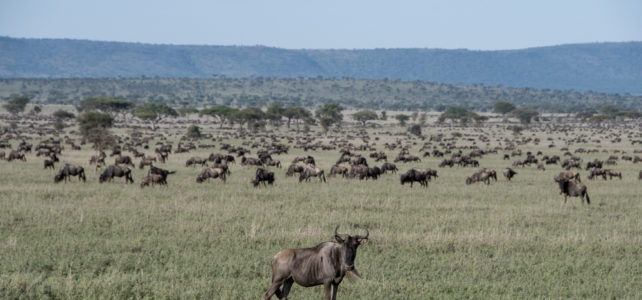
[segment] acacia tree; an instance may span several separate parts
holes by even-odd
[[[14,116],[25,111],[26,105],[30,102],[30,98],[26,96],[16,96],[11,99],[5,104],[3,106],[4,110],[5,109]]]
[[[203,115],[207,115],[213,117],[218,118],[220,122],[220,127],[223,127],[224,122],[231,117],[234,113],[238,111],[238,109],[233,108],[223,105],[218,105],[208,108],[202,109],[199,114],[202,116]]]
[[[493,105],[493,112],[502,114],[503,115],[507,114],[516,109],[515,105],[509,102],[503,101],[495,101]]]
[[[400,126],[405,127],[406,123],[410,118],[411,117],[405,114],[398,114],[394,116],[397,121],[399,121]]]
[[[341,112],[343,109],[339,104],[333,103],[325,103],[316,113],[318,119],[319,119],[320,123],[323,128],[325,133],[330,129],[328,128],[334,124],[338,124],[342,121],[343,117]]]
[[[367,110],[363,110],[352,114],[352,118],[357,121],[361,122],[363,126],[366,126],[366,122],[372,120],[377,120],[378,118],[378,114],[373,111]]]
[[[78,108],[79,111],[86,111],[97,110],[108,114],[114,118],[120,114],[125,119],[126,115],[131,112],[135,108],[135,104],[131,101],[116,98],[108,97],[97,97],[93,98],[88,98],[83,101]]]
[[[108,114],[94,111],[90,111],[81,114],[77,116],[76,120],[78,124],[80,132],[84,139],[92,143],[97,151],[101,151],[114,144],[115,140],[114,136],[110,133],[109,128],[111,128],[113,124],[113,118]]]
[[[260,108],[256,107],[247,107],[237,111],[231,117],[239,122],[242,127],[247,122],[248,129],[257,130],[262,124],[260,121],[264,120],[265,114]]]
[[[288,106],[284,108],[282,112],[283,116],[287,118],[287,127],[290,128],[291,120],[293,119],[298,120],[302,120],[306,121],[306,124],[310,122],[305,120],[307,120],[312,118],[312,114],[306,109],[302,107],[298,106]],[[299,125],[297,121],[297,129]]]
[[[511,114],[512,115],[518,119],[519,119],[521,123],[526,125],[530,124],[532,119],[540,114],[536,111],[528,108],[519,108],[512,111]]]
[[[61,131],[63,130],[65,126],[64,121],[66,120],[75,118],[75,115],[72,113],[61,109],[56,111],[53,114],[55,120],[54,123],[54,128],[57,130]]]
[[[284,108],[280,105],[276,103],[272,103],[267,109],[265,113],[265,117],[271,122],[273,126],[277,127],[281,124],[281,120],[283,116],[284,112]]]
[[[150,122],[152,126],[152,130],[156,130],[156,124],[164,118],[169,117],[175,117],[179,114],[172,108],[166,105],[157,103],[146,103],[136,107],[134,111],[134,115],[139,118]]]

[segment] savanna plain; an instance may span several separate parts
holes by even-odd
[[[126,184],[122,178],[101,184],[89,158],[97,153],[88,144],[76,151],[66,147],[55,170],[43,169],[43,158],[27,152],[25,161],[0,161],[0,298],[7,299],[165,299],[261,299],[271,284],[271,259],[281,249],[309,247],[332,239],[335,226],[343,233],[360,234],[369,229],[369,241],[359,247],[355,265],[363,279],[355,282],[344,280],[338,290],[339,299],[519,298],[642,298],[642,181],[637,179],[642,165],[622,160],[608,167],[622,172],[622,179],[587,179],[586,162],[611,156],[633,155],[642,145],[630,142],[642,139],[639,124],[632,126],[592,127],[586,124],[535,124],[516,135],[499,122],[476,127],[456,127],[428,124],[422,128],[424,140],[393,124],[373,122],[370,126],[349,125],[324,135],[318,127],[307,133],[283,126],[252,133],[235,128],[219,129],[218,125],[199,124],[203,133],[212,136],[192,142],[216,146],[169,154],[169,162],[155,165],[176,172],[168,177],[168,186],[139,187],[148,169],[133,168],[134,184]],[[298,177],[285,177],[286,169],[295,156],[310,154],[327,174],[340,155],[341,145],[332,150],[307,150],[293,147],[305,136],[323,144],[364,145],[386,153],[390,162],[405,145],[411,154],[422,157],[420,162],[396,163],[400,173],[382,175],[377,181],[327,177],[327,184],[314,181],[299,183]],[[195,183],[201,167],[186,167],[184,162],[192,156],[207,157],[226,143],[250,149],[249,157],[256,157],[256,151],[272,141],[290,146],[287,154],[272,155],[283,163],[283,168],[267,167],[276,175],[275,185],[255,188],[250,184],[257,167],[241,165],[238,156],[225,183],[218,180]],[[587,186],[591,201],[589,205],[572,196],[565,204],[553,179],[562,169],[559,164],[546,165],[546,171],[538,170],[535,165],[513,168],[519,173],[509,182],[500,174],[516,160],[525,158],[526,152],[564,156],[565,149],[582,159],[581,180]],[[124,139],[139,131],[149,138],[149,149],[137,148],[151,156],[158,142],[176,145],[186,131],[187,123],[166,123],[154,132],[120,125],[113,131]],[[437,167],[444,158],[420,156],[426,151],[447,150],[468,154],[474,148],[499,151],[478,157],[480,167]],[[439,176],[430,181],[427,188],[400,184],[399,174],[415,167],[436,169]],[[84,165],[88,180],[54,183],[54,175],[65,162]],[[466,185],[465,179],[481,167],[497,170],[498,181]],[[294,284],[289,299],[322,299],[323,286],[306,288]],[[27,122],[17,122],[25,141],[35,144],[50,137],[30,130]],[[510,144],[524,153],[504,161]],[[79,143],[72,127],[55,138],[64,140],[64,134]],[[367,158],[370,165],[381,165],[367,156],[373,151],[352,150]],[[399,145],[393,150],[384,147],[385,143]],[[21,139],[11,139],[14,150]],[[580,148],[597,152],[575,152]]]

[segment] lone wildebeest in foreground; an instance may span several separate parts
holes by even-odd
[[[266,183],[266,182],[272,186],[275,180],[274,176],[274,172],[272,172],[262,168],[258,168],[256,171],[255,178],[250,182],[252,183],[254,187],[258,187],[262,182],[265,187]]]
[[[587,204],[590,204],[590,200],[589,196],[587,192],[587,187],[583,184],[570,179],[566,178],[562,176],[558,176],[553,179],[558,183],[561,192],[564,196],[564,203],[566,203],[569,196],[574,197],[580,197],[582,205],[585,197]]]
[[[63,180],[67,181],[71,176],[78,176],[79,180],[83,180],[83,182],[86,182],[86,179],[83,167],[78,165],[65,164],[61,170],[56,174],[54,178],[54,182],[57,183]]]
[[[280,299],[286,299],[291,287],[294,282],[305,287],[324,285],[325,299],[335,300],[339,285],[346,274],[360,278],[354,266],[357,248],[367,241],[369,234],[367,228],[365,236],[357,235],[353,236],[337,233],[338,225],[334,231],[335,242],[324,242],[312,248],[288,249],[283,250],[276,254],[272,261],[272,283],[265,295],[266,300],[270,299],[275,294]],[[282,284],[284,289],[279,290]]]
[[[503,173],[504,176],[509,182],[515,174],[516,175],[518,174],[517,172],[510,168],[506,168]]]

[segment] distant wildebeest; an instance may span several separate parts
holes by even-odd
[[[261,160],[257,158],[250,158],[243,156],[241,159],[241,165],[249,165],[258,166],[262,166],[263,164]]]
[[[54,162],[54,161],[46,159],[44,161],[44,169],[51,168],[51,169],[55,169]]]
[[[153,162],[155,159],[154,157],[154,160],[149,159],[141,159],[140,163],[139,164],[139,169],[143,169],[146,166],[150,166],[150,168],[153,164]]]
[[[135,167],[132,161],[131,157],[119,155],[114,161],[115,161],[115,165],[126,165],[132,167],[130,168],[134,168]]]
[[[454,161],[451,159],[445,159],[437,166],[441,168],[442,168],[446,166],[451,167],[451,169],[454,165]]]
[[[578,182],[581,182],[580,175],[578,172],[569,170],[565,170],[561,172],[560,172],[558,176],[559,177],[565,178],[569,180],[574,180]]]
[[[201,183],[206,180],[210,181],[208,180],[211,178],[220,178],[225,184],[226,180],[226,173],[223,169],[219,168],[217,168],[205,167],[196,179],[196,183]]]
[[[202,158],[198,157],[192,157],[187,160],[185,165],[186,167],[194,165],[201,165],[201,167],[206,166],[207,162],[207,159]]]
[[[334,177],[338,174],[342,175],[342,177],[346,177],[346,176],[348,172],[348,168],[343,166],[335,165],[333,165],[330,170],[329,177]]]
[[[426,187],[428,186],[427,178],[427,174],[426,174],[415,169],[412,169],[407,171],[407,172],[400,175],[400,182],[402,186],[406,183],[410,183],[411,188],[412,187],[414,182],[419,182],[421,186]]]
[[[597,160],[595,160],[591,162],[587,162],[586,169],[587,170],[591,169],[592,168],[597,168],[599,169],[603,167],[603,162],[596,159]]]
[[[299,162],[303,162],[305,164],[315,165],[315,160],[312,156],[308,155],[309,156],[297,156],[293,159],[292,164],[295,164]]]
[[[558,176],[553,179],[558,183],[561,192],[564,196],[564,203],[568,202],[567,201],[567,197],[580,197],[582,205],[585,197],[587,204],[590,204],[590,200],[589,196],[587,192],[587,187],[583,184],[579,182],[574,181],[562,176]]]
[[[267,166],[271,166],[279,168],[283,167],[282,166],[280,160],[269,159],[269,160],[264,161],[264,164]]]
[[[12,150],[9,154],[7,160],[8,161],[17,160],[21,160],[25,162],[26,162],[26,158],[24,154],[19,152],[15,150]]]
[[[608,169],[607,171],[606,169],[606,173],[609,177],[609,179],[612,179],[614,177],[618,177],[621,181],[622,177],[622,173],[620,171],[612,170]]]
[[[541,162],[537,164],[537,169],[540,170],[545,171],[545,167],[543,163]]]
[[[65,164],[61,170],[56,174],[54,178],[54,182],[57,183],[61,181],[61,180],[65,180],[65,183],[72,176],[78,176],[80,182],[80,180],[81,180],[86,183],[86,179],[83,167],[78,165]]]
[[[131,169],[127,167],[122,166],[118,165],[110,165],[102,173],[99,178],[99,184],[107,181],[111,181],[115,177],[125,177],[125,183],[134,183],[131,173]]]
[[[368,167],[367,161],[365,157],[356,157],[350,161],[350,164],[354,166],[358,165],[362,165]]]
[[[291,164],[286,172],[286,176],[293,176],[295,172],[296,173],[301,173],[303,172],[305,168],[303,166],[296,164]]]
[[[166,184],[167,184],[167,177],[168,175],[176,173],[176,171],[171,171],[160,168],[153,166],[151,166],[149,172],[148,170],[148,175],[150,174],[154,174],[159,175],[162,177],[162,181]]]
[[[468,185],[477,182],[483,182],[487,184],[488,186],[490,183],[490,179],[492,178],[496,180],[494,181],[497,181],[497,177],[496,172],[495,170],[483,168],[472,175],[466,179],[466,184]]]
[[[517,172],[510,168],[506,168],[503,173],[504,177],[509,181],[516,175],[518,174]]]
[[[264,299],[269,300],[274,294],[280,299],[286,299],[294,282],[305,287],[320,285],[324,286],[325,299],[336,300],[338,288],[345,275],[359,277],[354,265],[358,247],[368,240],[369,233],[366,228],[366,236],[357,235],[353,236],[337,233],[338,225],[334,231],[335,242],[324,242],[310,248],[286,249],[277,253],[272,260],[272,283],[265,295]]]
[[[307,165],[304,169],[300,174],[299,178],[299,182],[305,181],[309,181],[311,177],[317,177],[319,180],[319,182],[326,182],[326,178],[323,170],[319,168],[312,165]]]
[[[391,173],[396,173],[398,170],[395,164],[386,162],[387,163],[382,164],[382,165],[380,168],[384,174],[388,171],[391,171]]]
[[[266,182],[272,186],[275,180],[274,176],[274,172],[272,172],[262,168],[258,168],[255,174],[255,178],[250,182],[252,183],[254,187],[258,187],[262,182],[264,186],[266,186]]]
[[[164,180],[162,175],[156,174],[147,174],[146,176],[141,179],[141,182],[140,187],[142,188],[145,186],[155,185],[156,184],[163,185],[167,186],[167,182]]]
[[[597,177],[598,176],[603,176],[601,177],[605,180],[607,179],[607,175],[606,170],[602,169],[601,169],[596,168],[592,169],[588,176],[588,179],[591,180]]]
[[[405,162],[421,162],[421,160],[418,156],[410,155],[400,155],[395,158],[394,162],[400,162],[398,161]]]

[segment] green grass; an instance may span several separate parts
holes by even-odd
[[[511,298],[642,298],[642,223],[641,186],[636,174],[641,167],[626,161],[612,167],[623,172],[623,179],[589,181],[581,171],[593,203],[584,206],[574,197],[564,206],[552,178],[560,171],[560,166],[548,166],[546,172],[524,167],[510,183],[500,173],[511,161],[502,161],[502,153],[486,155],[480,165],[498,170],[499,182],[466,186],[464,180],[477,169],[467,168],[438,169],[439,177],[426,188],[401,186],[398,175],[386,175],[376,182],[330,178],[328,184],[309,183],[299,184],[296,177],[284,177],[285,169],[274,169],[277,179],[275,187],[254,189],[249,182],[256,168],[234,165],[228,182],[194,183],[200,168],[184,168],[186,158],[220,151],[218,142],[215,150],[170,155],[170,162],[161,167],[179,171],[169,178],[169,187],[139,188],[138,183],[146,171],[134,170],[136,185],[125,185],[123,180],[101,185],[86,162],[92,153],[87,146],[83,151],[65,151],[60,160],[86,165],[88,181],[53,184],[54,171],[42,170],[42,159],[28,154],[28,162],[0,162],[0,298],[67,298],[172,298],[261,299],[270,284],[272,256],[284,248],[307,247],[331,240],[334,227],[339,224],[341,233],[362,234],[365,227],[370,230],[370,241],[359,248],[356,265],[364,280],[354,283],[342,282],[338,294],[341,299]],[[321,299],[322,287],[306,288],[294,285],[290,299]],[[312,151],[320,166],[328,172],[339,151]],[[525,152],[539,149],[550,155],[563,153],[543,142],[538,147],[530,143],[519,147]],[[428,158],[417,164],[397,164],[402,172],[413,166],[437,168],[440,158]],[[602,149],[623,149],[632,154],[633,146],[626,142],[601,145]],[[287,155],[277,156],[286,165],[302,151],[294,149]],[[383,143],[398,138],[383,135],[376,148],[383,151]],[[595,153],[582,156],[585,161],[613,154]],[[577,144],[569,149],[597,147],[592,144]],[[419,155],[419,139],[410,152]],[[511,137],[509,132],[498,132],[497,136]],[[398,151],[386,151],[391,160]],[[535,133],[544,141],[547,136],[559,136]],[[431,128],[426,133],[448,130]]]

